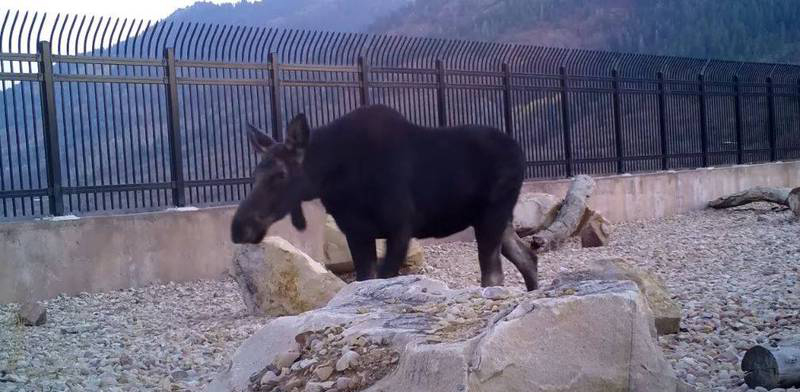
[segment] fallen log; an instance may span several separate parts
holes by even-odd
[[[745,381],[750,388],[763,387],[768,389],[781,388],[790,388],[800,386],[800,343],[795,345],[783,346],[775,348],[768,348],[761,346],[754,346],[745,353],[740,366],[745,373]]]
[[[785,206],[789,205],[787,201],[792,190],[791,188],[775,187],[763,187],[759,186],[743,191],[732,194],[728,196],[721,197],[708,203],[709,207],[717,209],[728,208],[734,207],[756,202],[770,202],[780,204]]]
[[[532,236],[531,246],[534,250],[541,251],[546,251],[554,248],[576,231],[580,224],[587,207],[587,201],[593,191],[595,184],[594,180],[590,177],[585,175],[576,176],[569,189],[562,205],[555,219],[551,225]]]

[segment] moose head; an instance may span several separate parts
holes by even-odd
[[[261,158],[253,173],[254,184],[246,199],[241,202],[233,218],[231,229],[232,242],[237,243],[260,243],[271,225],[289,214],[293,225],[299,230],[305,230],[306,223],[301,206],[302,201],[310,199],[308,195],[310,187],[303,165],[306,150],[310,136],[310,131],[305,114],[299,114],[291,120],[287,129],[287,140],[283,143],[277,142],[258,128],[249,123],[247,132],[250,143],[260,154]]]

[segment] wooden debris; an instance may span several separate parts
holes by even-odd
[[[778,347],[754,346],[746,352],[741,364],[741,368],[745,373],[745,381],[750,388],[763,387],[767,389],[800,387],[800,343]]]
[[[787,200],[792,189],[780,187],[761,187],[759,186],[740,192],[735,193],[728,196],[719,198],[709,202],[709,207],[717,209],[734,207],[756,202],[770,202],[788,206]]]
[[[545,229],[533,235],[531,244],[532,248],[538,251],[546,251],[556,247],[578,229],[587,207],[587,201],[593,191],[595,184],[594,180],[590,177],[585,175],[580,175],[575,177],[560,209],[553,223]]]

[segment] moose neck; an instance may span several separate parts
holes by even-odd
[[[303,163],[304,183],[301,197],[303,201],[309,201],[315,199],[320,198],[321,194],[322,182],[326,175],[326,168],[328,164],[326,161],[326,152],[314,136],[318,133],[313,129],[311,139],[306,151]]]

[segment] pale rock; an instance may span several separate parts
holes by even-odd
[[[673,300],[663,281],[653,274],[641,270],[620,259],[605,259],[595,261],[589,265],[588,269],[572,273],[563,274],[554,279],[554,284],[571,281],[592,280],[630,280],[634,282],[645,296],[654,316],[654,322],[656,330],[659,335],[675,334],[679,331],[681,316],[681,305]]]
[[[321,381],[327,381],[333,373],[333,368],[330,366],[323,366],[314,370],[314,375]]]
[[[336,363],[336,370],[341,372],[357,365],[360,356],[356,351],[346,350],[339,359]]]
[[[320,264],[282,238],[276,237],[268,237],[260,244],[239,246],[233,259],[231,274],[236,280],[245,303],[251,314],[276,316],[297,314],[323,306],[345,285],[343,281],[328,271]]]

